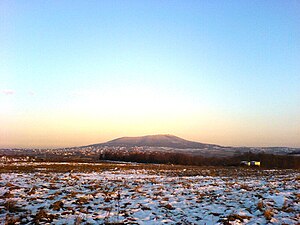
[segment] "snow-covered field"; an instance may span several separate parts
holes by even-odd
[[[118,168],[114,170],[91,172],[50,172],[44,171],[25,173],[26,172],[0,173],[0,224],[51,224],[185,224],[300,224],[300,171],[285,171],[278,173],[274,170],[265,171],[259,176],[238,176],[230,174],[218,175],[207,175],[185,176],[169,172],[165,173],[142,169],[132,169],[126,170]]]

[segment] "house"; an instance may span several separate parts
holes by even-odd
[[[261,165],[260,161],[251,161],[250,164],[250,166],[256,166],[260,167],[260,163]]]
[[[260,167],[261,163],[260,161],[241,161],[240,164],[242,166],[255,166]]]
[[[250,166],[250,165],[248,161],[241,161],[240,164],[242,166]]]

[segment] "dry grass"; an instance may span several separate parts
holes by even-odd
[[[17,202],[13,200],[7,200],[4,204],[5,209],[10,212],[13,213],[22,211],[20,207],[18,205],[17,207]]]
[[[56,191],[53,195],[53,196],[57,197],[61,195],[62,195],[62,191],[60,190]]]
[[[240,189],[244,189],[245,190],[250,191],[253,189],[246,184],[241,184],[240,187]]]
[[[34,220],[33,220],[35,224],[40,224],[44,222],[50,223],[54,220],[53,219],[57,218],[57,216],[50,214],[44,209],[40,209],[34,217]]]
[[[267,220],[271,220],[273,216],[273,213],[271,209],[266,209],[264,212],[264,216]]]
[[[103,224],[107,225],[123,225],[126,223],[118,222],[107,222]],[[132,224],[139,224],[137,223],[129,223]]]
[[[80,178],[78,176],[71,174],[70,173],[70,178],[75,180],[79,180]]]
[[[81,194],[78,192],[72,191],[68,196],[68,197],[73,198],[74,198],[78,195],[76,194]]]
[[[15,187],[15,185],[9,182],[8,183],[7,182],[5,186],[8,187]]]
[[[5,225],[12,225],[19,224],[21,219],[19,217],[8,215],[6,215],[5,221]]]
[[[269,174],[269,172],[264,170],[252,169],[222,167],[202,166],[171,165],[163,164],[151,164],[111,163],[78,163],[62,164],[51,162],[47,163],[23,164],[18,165],[16,164],[5,164],[5,166],[0,166],[0,173],[22,172],[26,173],[30,173],[39,171],[43,170],[47,172],[57,172],[61,173],[69,172],[71,177],[73,181],[77,181],[80,178],[72,173],[82,172],[86,173],[91,172],[99,172],[117,170],[123,170],[123,171],[135,169],[143,170],[147,170],[149,174],[158,174],[172,176],[194,176],[198,175],[207,176],[223,176],[238,177],[265,176]],[[284,170],[278,170],[275,174],[284,174],[287,172]]]
[[[57,215],[62,218],[66,218],[72,214],[73,223],[77,224],[86,223],[86,219],[76,218],[80,214],[94,215],[93,219],[98,222],[121,221],[128,223],[127,218],[134,217],[133,213],[137,210],[144,210],[145,214],[154,212],[159,216],[164,216],[176,214],[181,215],[177,203],[177,194],[182,196],[186,200],[186,204],[191,206],[185,208],[186,211],[199,207],[199,213],[201,216],[201,212],[202,205],[208,205],[214,203],[230,208],[227,203],[228,199],[234,199],[235,193],[237,197],[237,207],[244,204],[244,200],[238,198],[241,195],[245,196],[246,190],[250,190],[249,197],[252,205],[245,207],[251,214],[258,209],[262,212],[254,215],[251,221],[254,221],[259,216],[271,220],[279,209],[274,202],[264,195],[269,193],[273,186],[260,187],[251,182],[252,177],[248,178],[239,177],[235,179],[231,178],[231,172],[237,173],[236,169],[226,169],[222,168],[218,172],[216,168],[210,168],[216,175],[225,174],[228,176],[221,180],[209,177],[205,177],[200,179],[196,179],[199,183],[200,189],[197,182],[193,183],[194,178],[179,177],[184,173],[189,174],[209,174],[209,169],[199,168],[188,169],[184,172],[180,171],[179,167],[174,168],[165,166],[151,165],[152,169],[145,172],[147,174],[145,179],[138,178],[126,179],[126,177],[116,176],[112,176],[114,179],[98,179],[97,176],[102,177],[98,174],[93,174],[92,178],[86,179],[89,175],[74,172],[73,175],[81,178],[77,181],[76,177],[70,181],[70,173],[62,174],[49,174],[48,171],[39,173],[29,174],[26,181],[32,180],[19,191],[10,192],[8,188],[14,188],[19,182],[13,179],[19,179],[19,177],[11,179],[12,184],[8,183],[4,193],[2,202],[12,197],[14,192],[16,198],[25,198],[17,201],[19,206],[26,205],[25,199],[29,204],[38,208],[46,199],[50,200],[47,205],[41,205],[45,208],[31,217],[27,216],[28,224],[42,224],[54,222],[53,218]],[[287,201],[282,208],[282,211],[291,212],[290,217],[295,217],[297,211],[293,204],[300,200],[300,194],[293,193],[295,189],[292,189],[291,196],[286,197]],[[212,213],[208,215],[219,217],[222,222],[227,221],[229,225],[233,221],[244,223],[246,219],[252,218],[242,215],[230,215],[223,213]],[[276,193],[276,188],[281,188],[290,187],[291,178],[286,185],[274,179],[269,175],[271,185],[275,183],[274,193]],[[129,206],[139,201],[139,198],[144,198],[157,200],[155,205],[140,204]],[[147,178],[150,174],[161,175],[172,174],[174,177],[165,182],[159,178]],[[118,169],[103,173],[103,177],[112,174],[114,175],[123,170],[122,166],[118,166]],[[224,194],[225,198],[219,199],[221,196],[214,189],[221,190],[225,193],[229,192],[229,195]],[[104,214],[104,206],[109,211],[107,220],[103,220]],[[13,211],[14,204],[7,203],[6,209]],[[207,189],[202,184],[202,180],[207,183],[209,187],[213,187],[213,190]],[[24,209],[27,209],[26,215],[30,215],[30,207],[25,206]],[[15,216],[19,216],[23,222],[22,213],[14,213]],[[140,175],[140,173],[133,170],[127,173]],[[243,171],[243,176],[248,176],[250,172]],[[149,193],[148,186],[151,183],[152,190]],[[275,211],[265,209],[274,207]],[[196,221],[201,220],[201,218],[194,217]],[[169,171],[162,170],[168,167]],[[116,218],[117,214],[122,219]],[[254,173],[265,173],[260,171]],[[201,204],[194,204],[195,201]],[[176,188],[172,189],[174,184]],[[55,202],[49,206],[49,203]],[[7,180],[2,183],[6,184]],[[132,203],[126,202],[131,200]],[[177,192],[177,187],[180,191]],[[121,201],[117,202],[122,197]]]
[[[76,217],[74,225],[80,225],[83,219],[81,219],[83,218],[79,216],[77,217]]]
[[[46,199],[50,200],[54,200],[55,198],[55,196],[53,195],[50,196]]]
[[[49,189],[51,190],[55,190],[59,189],[54,183],[54,182],[50,184]]]
[[[264,205],[263,201],[262,200],[258,202],[257,207],[260,211],[263,211]]]
[[[168,204],[163,205],[159,206],[169,210],[174,210],[175,209],[172,205],[168,203]]]
[[[300,202],[300,193],[297,193],[296,196],[297,201]]]
[[[2,199],[13,198],[14,196],[14,194],[13,194],[9,191],[5,192],[0,198]]]
[[[53,203],[50,207],[50,209],[52,209],[56,211],[58,211],[63,208],[64,204],[62,201],[57,201]]]
[[[238,221],[243,222],[245,218],[246,219],[248,220],[252,218],[251,216],[242,215],[234,214],[230,214],[227,218],[222,221],[223,224],[226,225],[230,225],[231,223],[230,221],[240,220]]]
[[[141,209],[145,211],[147,210],[151,210],[151,208],[147,206],[141,206]]]
[[[28,195],[32,195],[36,193],[37,188],[38,187],[34,186],[29,190]]]
[[[76,204],[80,205],[85,204],[89,202],[88,198],[84,197],[80,197],[76,200]]]

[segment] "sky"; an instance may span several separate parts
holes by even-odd
[[[98,143],[124,136],[138,136],[152,134],[172,134],[189,140],[231,146],[281,146],[300,147],[300,1],[295,0],[261,1],[252,0],[240,1],[190,1],[122,0],[118,1],[64,0],[54,1],[0,0],[0,147],[65,147]]]

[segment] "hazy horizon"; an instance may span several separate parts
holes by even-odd
[[[259,147],[257,148],[264,147],[281,147],[296,148],[300,148],[300,147],[294,146],[271,146],[269,145],[261,146],[233,145],[224,145],[217,143],[211,143],[203,142],[200,140],[192,140],[181,137],[176,135],[170,134],[146,134],[148,135],[132,136],[124,136],[116,137],[109,139],[100,141],[96,141],[92,143],[83,143],[76,145],[53,145],[45,146],[47,145],[36,146],[28,145],[30,146],[23,145],[25,146],[6,146],[0,147],[0,149],[10,148],[14,148],[19,149],[17,148],[23,149],[21,148],[27,149],[31,149],[29,148],[36,149],[48,149],[46,148],[52,149],[65,148],[74,147],[78,147],[87,146],[95,144],[102,144],[107,142],[112,141],[116,139],[125,138],[137,138],[145,136],[149,136],[166,135],[170,135],[181,138],[188,141],[197,142],[205,144],[219,145],[225,147],[255,147],[253,148]]]
[[[155,134],[171,134],[188,140],[227,146],[250,146],[254,147],[275,146],[300,147],[300,1],[285,1],[137,1],[28,1],[2,0],[0,6],[0,148],[15,147],[68,147],[99,143],[125,136],[139,136]]]

